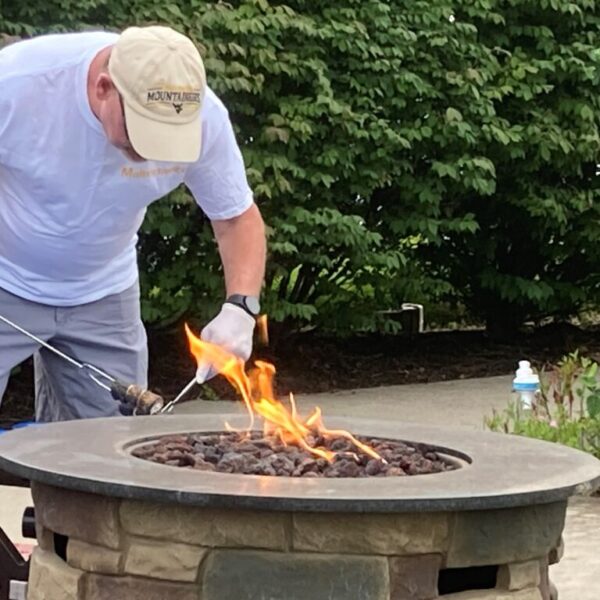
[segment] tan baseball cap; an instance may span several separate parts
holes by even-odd
[[[201,130],[200,113],[206,87],[206,79],[204,67],[200,54],[190,39],[168,27],[160,26],[132,27],[123,31],[112,50],[108,66],[109,73],[123,100],[127,132],[133,148],[139,155],[148,160],[182,162],[194,162],[199,158],[201,145]]]

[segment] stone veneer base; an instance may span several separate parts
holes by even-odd
[[[207,508],[112,498],[32,483],[39,547],[33,552],[27,600],[165,600],[389,600],[549,600],[548,563],[558,559],[567,501],[521,507],[486,510],[398,513],[327,513]],[[440,570],[497,565],[496,588],[439,595],[438,580]],[[56,540],[68,538],[64,554]]]

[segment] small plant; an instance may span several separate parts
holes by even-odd
[[[563,444],[583,450],[600,458],[600,383],[598,379],[598,363],[581,355],[577,351],[565,356],[556,365],[546,365],[540,373],[540,391],[532,410],[525,411],[514,401],[501,413],[494,411],[493,416],[485,419],[485,424],[490,430],[526,436]]]

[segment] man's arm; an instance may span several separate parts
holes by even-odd
[[[211,221],[219,249],[225,277],[226,297],[236,294],[244,296],[259,296],[265,272],[266,249],[265,228],[258,208],[254,203],[251,190],[247,180],[243,158],[235,137],[234,131],[226,109],[211,90],[207,89],[203,107],[202,153],[199,161],[187,170],[185,181],[202,210]],[[224,301],[220,311],[201,331],[201,338],[224,348],[245,361],[251,356],[256,319],[240,305]],[[200,383],[215,374],[210,364],[202,362],[198,364],[197,379]]]
[[[240,215],[230,219],[212,221],[212,225],[218,245],[224,270],[226,289],[226,296],[237,294],[259,296],[265,272],[266,250],[266,243],[264,222],[257,206],[253,203],[250,208]]]
[[[217,242],[224,270],[227,297],[233,294],[239,294],[247,296],[259,296],[265,272],[266,248],[265,227],[257,205],[253,204],[245,212],[233,218],[211,221]],[[251,356],[253,341],[253,333],[256,323],[255,318],[239,306],[225,302],[218,315],[207,324],[201,332],[202,339],[219,345],[246,361]],[[196,376],[197,382],[202,383],[217,373],[209,362],[199,362]]]

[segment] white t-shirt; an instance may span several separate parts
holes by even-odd
[[[183,183],[187,185],[205,214],[213,221],[239,216],[253,204],[253,197],[246,178],[243,161],[226,108],[211,90],[207,90],[202,110],[202,152],[197,163],[133,162],[108,142],[100,123],[91,111],[87,94],[87,79],[90,63],[99,50],[114,43],[118,35],[104,32],[81,33],[44,36],[6,47],[0,53],[0,287],[23,298],[46,304],[68,306],[90,302],[128,288],[137,279],[136,240],[148,205]]]

